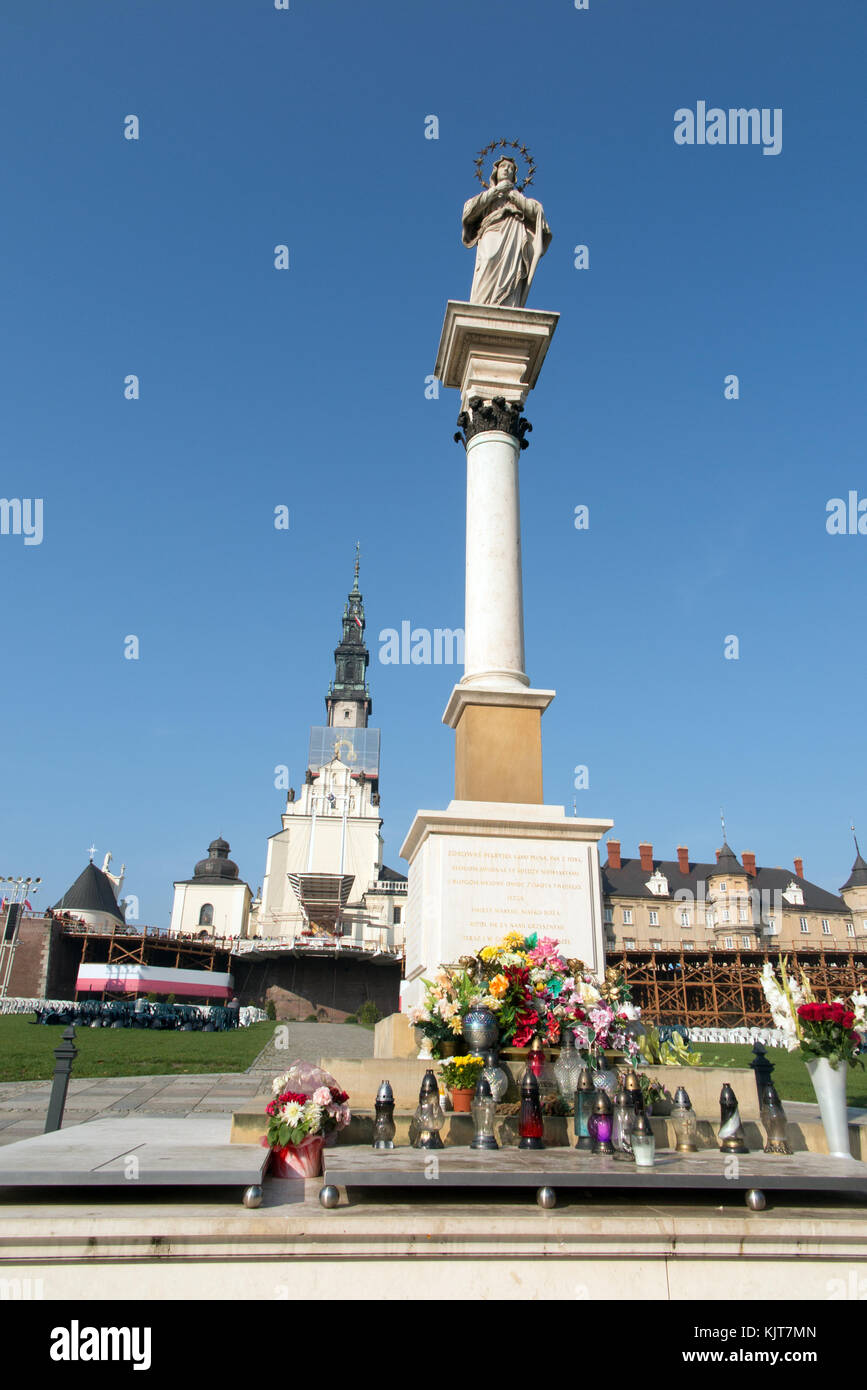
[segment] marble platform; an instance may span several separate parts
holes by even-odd
[[[461,1147],[427,1150],[404,1148],[382,1151],[358,1147],[337,1147],[324,1153],[324,1182],[349,1191],[364,1187],[423,1189],[423,1194],[441,1188],[499,1190],[511,1188],[607,1190],[621,1189],[636,1194],[694,1191],[711,1193],[716,1190],[771,1193],[783,1198],[793,1194],[840,1192],[867,1201],[867,1165],[855,1160],[805,1153],[788,1156],[752,1152],[741,1155],[724,1154],[715,1149],[689,1154],[658,1152],[653,1166],[645,1169],[612,1156],[598,1156],[565,1149],[476,1151]]]
[[[354,1204],[323,1211],[318,1200],[321,1180],[278,1181],[268,1178],[262,1207],[255,1211],[205,1191],[169,1201],[156,1189],[131,1193],[115,1188],[71,1194],[37,1190],[0,1194],[0,1280],[38,1280],[46,1301],[116,1299],[145,1304],[148,1300],[205,1299],[218,1301],[393,1300],[614,1300],[618,1308],[632,1300],[756,1300],[788,1306],[787,1300],[853,1297],[852,1284],[867,1291],[867,1208],[841,1194],[798,1198],[756,1214],[746,1210],[741,1193],[645,1193],[565,1190],[555,1210],[542,1211],[525,1193],[502,1189],[495,1195],[442,1188],[421,1199],[417,1190],[360,1189]]]
[[[101,1119],[29,1138],[0,1148],[0,1192],[15,1188],[97,1188],[120,1187],[136,1190],[147,1187],[236,1187],[240,1198],[246,1189],[260,1185],[271,1154],[257,1143],[230,1143],[231,1123],[229,1115],[214,1115],[174,1119],[134,1116]]]

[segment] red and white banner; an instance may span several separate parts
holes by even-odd
[[[125,992],[135,994],[154,993],[158,995],[174,994],[180,998],[199,998],[217,1001],[231,998],[234,992],[232,975],[214,971],[166,968],[154,966],[103,963],[82,965],[79,969],[76,987],[78,993]]]

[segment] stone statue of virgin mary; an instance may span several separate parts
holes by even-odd
[[[494,164],[490,187],[465,203],[462,219],[462,239],[465,246],[476,249],[476,264],[469,303],[509,307],[524,307],[537,265],[550,243],[552,235],[540,203],[523,196],[516,188],[517,164],[505,155]]]

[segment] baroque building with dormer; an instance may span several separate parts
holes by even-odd
[[[867,866],[856,843],[856,857],[851,874],[837,896],[806,879],[802,858],[793,859],[794,870],[756,865],[756,853],[744,851],[740,860],[725,840],[714,862],[692,862],[686,846],[678,846],[676,860],[654,860],[652,844],[640,843],[637,858],[622,858],[620,840],[607,840],[607,859],[601,866],[606,949],[615,952],[737,950],[867,950]]]
[[[280,831],[269,838],[261,897],[252,905],[247,936],[299,943],[339,941],[342,945],[397,954],[403,950],[406,876],[383,866],[382,818],[380,812],[380,729],[371,726],[372,700],[367,677],[370,656],[365,641],[366,620],[356,557],[354,582],[344,607],[341,639],[334,653],[335,673],[325,698],[327,723],[311,727],[305,778],[299,794],[289,788]]]

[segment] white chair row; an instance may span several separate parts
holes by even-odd
[[[692,1027],[689,1031],[690,1042],[730,1043],[750,1045],[757,1041],[766,1047],[783,1045],[785,1036],[781,1030],[761,1027],[708,1028]]]

